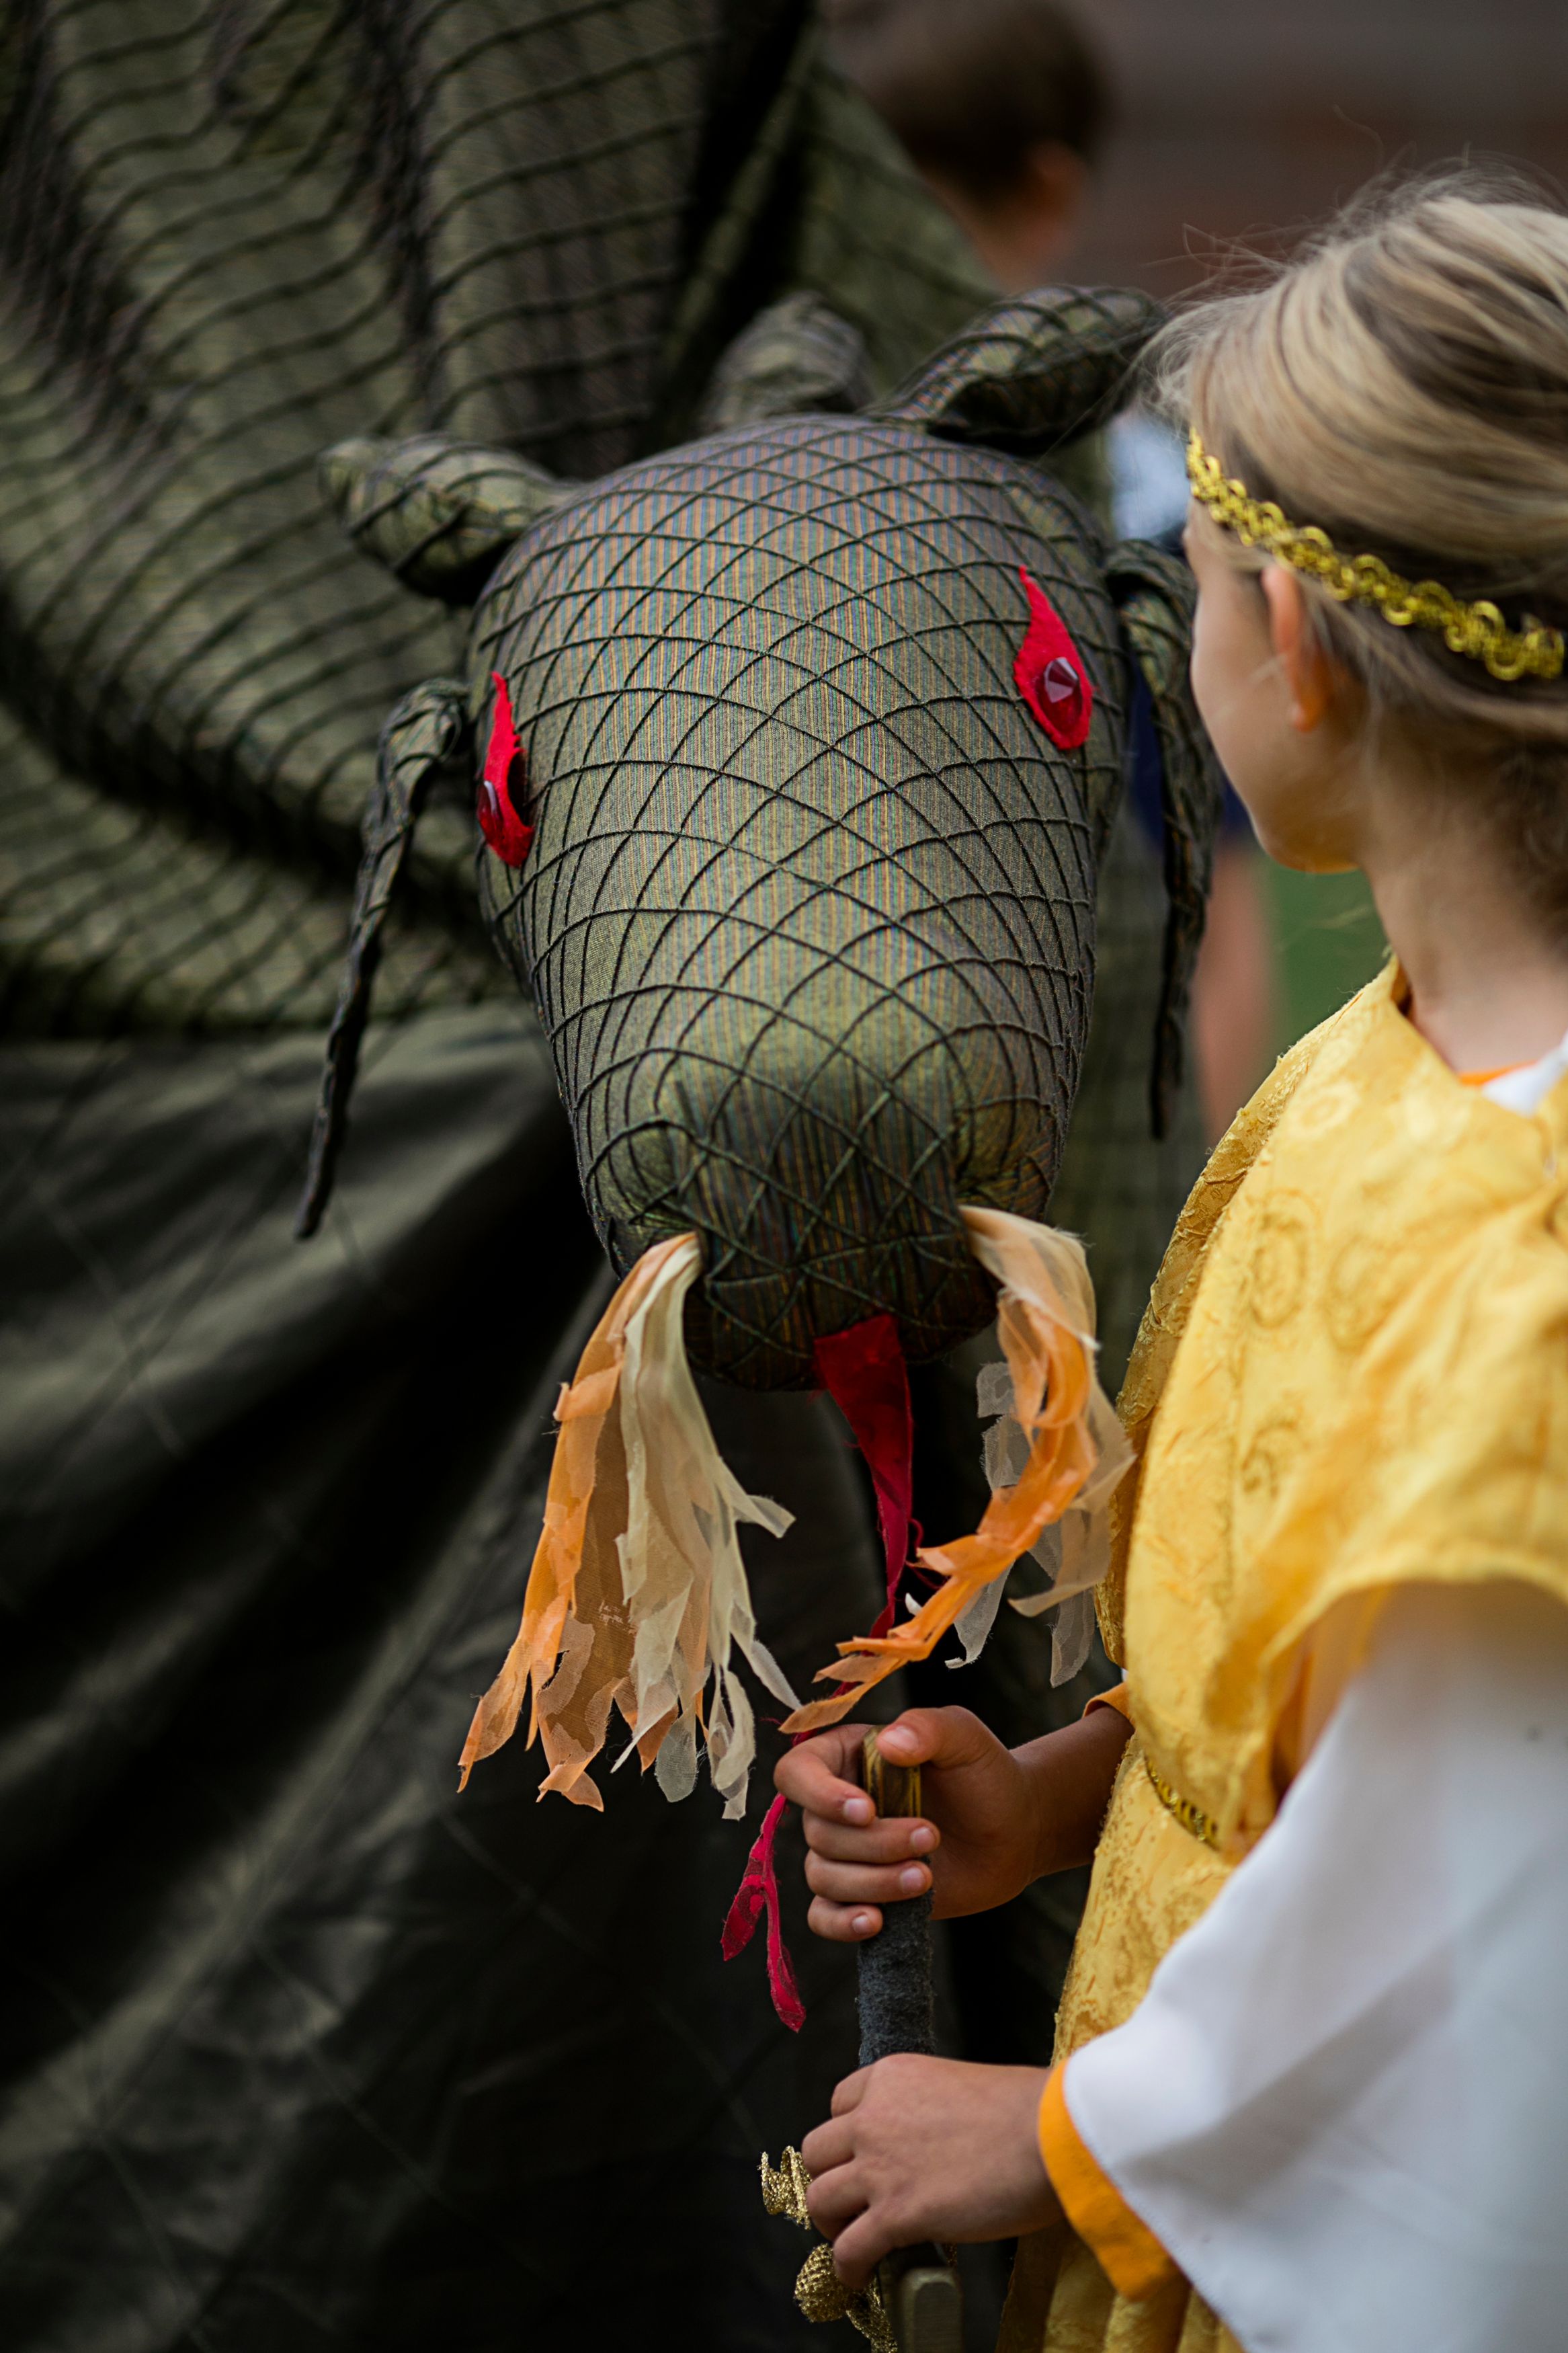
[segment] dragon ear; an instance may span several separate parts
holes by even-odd
[[[991,311],[952,341],[873,413],[921,425],[941,438],[980,444],[1028,458],[1042,458],[1102,423],[1130,397],[1132,365],[1164,318],[1158,303],[1138,290],[1056,288],[1010,300]]]
[[[1184,1071],[1185,1020],[1192,978],[1204,926],[1224,788],[1223,774],[1194,701],[1188,672],[1196,586],[1182,558],[1151,543],[1126,542],[1112,548],[1105,573],[1135,663],[1134,755],[1140,752],[1139,733],[1147,736],[1147,754],[1158,765],[1167,909],[1162,989],[1151,1082],[1152,1127],[1156,1138],[1165,1134]]]
[[[416,591],[455,605],[473,604],[502,555],[535,521],[574,498],[582,485],[557,480],[526,458],[434,434],[400,441],[364,438],[342,443],[325,451],[317,467],[322,491],[351,538]]]
[[[869,402],[872,391],[866,344],[860,333],[816,294],[803,291],[788,295],[762,311],[724,351],[714,368],[696,422],[700,432],[714,432],[798,412],[855,412]]]

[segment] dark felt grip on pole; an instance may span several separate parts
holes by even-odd
[[[885,1905],[879,1934],[858,1948],[861,2066],[901,2052],[931,2055],[935,2050],[931,1897],[929,1894]],[[949,2252],[927,2242],[894,2250],[878,2268],[878,2287],[900,2353],[963,2353],[963,2290]],[[862,1778],[879,1817],[909,1818],[921,1813],[920,1768],[900,1767],[881,1756],[875,1730],[867,1732],[862,1749]]]
[[[860,2028],[859,2063],[863,2067],[895,2052],[933,2053],[935,2049],[931,1894],[927,1894],[884,1906],[881,1932],[858,1948],[858,2007]],[[919,1768],[900,1768],[881,1757],[871,1731],[863,1747],[863,1778],[879,1816],[907,1817],[920,1812]]]

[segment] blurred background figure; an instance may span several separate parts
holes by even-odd
[[[921,174],[966,233],[983,264],[1006,290],[1027,290],[1059,276],[1082,224],[1090,182],[1110,121],[1110,88],[1098,56],[1070,16],[1047,0],[826,0],[834,57],[900,138]]]
[[[1116,103],[1107,67],[1072,16],[1050,0],[826,0],[835,59],[895,132],[921,174],[968,237],[979,260],[1005,291],[1084,276],[1076,257]],[[1205,1125],[1214,1141],[1267,1071],[1276,1031],[1274,957],[1262,859],[1239,804],[1231,799],[1216,859],[1208,922],[1194,989],[1192,1035]],[[1108,501],[1118,533],[1177,544],[1187,504],[1184,459],[1178,438],[1162,421],[1135,411],[1118,420],[1110,434]],[[1160,811],[1153,806],[1138,813],[1159,844]]]

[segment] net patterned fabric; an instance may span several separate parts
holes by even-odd
[[[704,1238],[708,1273],[689,1328],[699,1358],[727,1377],[766,1388],[810,1382],[813,1338],[890,1308],[914,1360],[934,1355],[990,1319],[990,1290],[961,1237],[961,1199],[1041,1215],[1055,1176],[1087,1027],[1092,973],[1095,867],[1120,778],[1127,683],[1117,621],[1076,511],[1003,457],[940,442],[904,424],[803,420],[707,443],[644,466],[540,527],[479,618],[475,668],[506,675],[526,746],[537,837],[521,875],[487,855],[486,889],[497,931],[532,986],[573,1124],[590,1213],[623,1269],[657,1239],[693,1228]],[[1029,616],[1020,567],[1039,579],[1070,628],[1097,686],[1094,731],[1082,755],[1057,754],[1013,681]]]

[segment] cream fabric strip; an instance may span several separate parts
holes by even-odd
[[[589,1768],[604,1749],[614,1705],[634,1733],[626,1755],[637,1754],[672,1799],[686,1795],[696,1779],[698,1731],[703,1728],[714,1782],[731,1819],[742,1813],[755,1743],[753,1715],[732,1662],[737,1650],[769,1690],[792,1709],[800,1703],[757,1633],[736,1529],[745,1520],[782,1535],[793,1516],[770,1500],[747,1494],[721,1460],[686,1358],[682,1323],[685,1297],[701,1270],[700,1243],[689,1233],[654,1246],[643,1254],[613,1297],[558,1404],[559,1439],[519,1633],[496,1679],[477,1707],[462,1757],[463,1775],[510,1738],[531,1691],[532,1725],[550,1767],[541,1789],[597,1810],[603,1802]]]
[[[743,1490],[719,1453],[686,1356],[682,1323],[685,1297],[702,1269],[697,1237],[688,1236],[627,1322],[618,1403],[629,1490],[627,1525],[617,1539],[625,1600],[635,1632],[631,1682],[639,1746],[650,1730],[669,1719],[658,1748],[656,1777],[668,1799],[683,1798],[694,1785],[702,1696],[711,1669],[714,1691],[707,1711],[706,1741],[711,1776],[729,1820],[742,1815],[755,1745],[753,1713],[731,1662],[737,1649],[766,1688],[791,1708],[800,1704],[781,1668],[758,1636],[736,1528],[748,1521],[780,1537],[794,1522],[787,1509]]]
[[[1013,1483],[994,1488],[977,1530],[941,1544],[921,1546],[916,1558],[943,1580],[903,1621],[887,1632],[839,1642],[837,1662],[818,1671],[816,1680],[837,1687],[786,1718],[784,1730],[800,1735],[842,1720],[866,1692],[906,1663],[929,1657],[948,1629],[982,1600],[989,1613],[976,1627],[993,1622],[1001,1582],[1016,1560],[1089,1495],[1046,1608],[1088,1589],[1099,1575],[1106,1548],[1096,1542],[1097,1514],[1131,1458],[1113,1409],[1094,1377],[1093,1300],[1082,1248],[1073,1238],[1005,1211],[964,1206],[962,1215],[973,1251],[998,1283],[998,1333],[1005,1353],[1009,1410],[1027,1445],[1026,1461]]]

